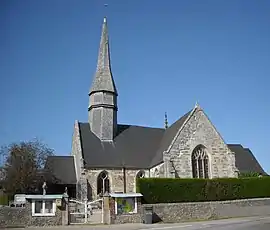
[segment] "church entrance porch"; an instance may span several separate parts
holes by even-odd
[[[98,224],[103,223],[103,199],[99,199],[92,201],[82,201],[74,199],[70,199],[72,200],[69,200],[69,223],[72,224],[87,224],[85,223],[92,224]]]

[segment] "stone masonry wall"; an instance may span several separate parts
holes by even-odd
[[[141,223],[142,221],[142,211],[141,198],[137,198],[137,213],[131,214],[123,214],[119,215],[115,214],[115,200],[114,198],[110,198],[110,214],[111,224],[116,224],[133,223]]]
[[[201,220],[206,220],[228,218],[242,217],[255,216],[263,216],[270,215],[270,198],[264,198],[262,199],[257,199],[237,200],[229,201],[207,202],[181,203],[161,204],[156,204],[152,205],[154,214],[153,217],[153,222],[157,222],[172,223],[182,222],[192,220],[192,221]],[[143,205],[144,207],[149,205]]]
[[[164,163],[161,164],[156,166],[150,169],[150,177],[153,178],[160,178],[158,177],[162,178],[165,177],[164,168]]]
[[[56,210],[56,215],[51,217],[33,217],[32,215],[31,206],[31,202],[27,202],[25,208],[19,207],[0,207],[0,228],[3,227],[14,227],[41,226],[49,226],[62,225],[62,211],[58,206]]]
[[[209,158],[209,175],[211,178],[224,177],[237,177],[236,169],[235,164],[235,156],[227,146],[213,125],[200,107],[197,107],[193,114],[184,126],[179,135],[169,148],[169,151],[167,155],[169,155],[173,165],[175,171],[177,176],[181,178],[191,178],[192,174],[191,155],[194,148],[200,144],[206,147]]]
[[[80,141],[79,124],[79,123],[76,119],[74,126],[73,134],[72,139],[72,149],[71,153],[73,157],[74,156],[75,163],[75,167],[77,182],[80,178],[81,173],[83,166],[82,162],[83,164],[82,158],[83,160],[82,154],[82,150]]]
[[[16,207],[10,207],[2,206],[4,207],[0,207],[0,228],[3,228],[9,226],[26,226],[29,220],[29,217],[26,208]]]
[[[92,198],[93,200],[97,199],[97,180],[98,176],[102,171],[106,171],[108,174],[109,179],[110,183],[110,191],[111,193],[116,192],[124,192],[124,170],[122,169],[88,169],[90,170],[86,170],[86,177],[90,186],[91,186]],[[133,170],[127,169],[125,170],[126,178],[126,191],[127,193],[132,192],[136,192],[136,176],[140,171],[144,171],[146,177],[149,177],[149,170]]]

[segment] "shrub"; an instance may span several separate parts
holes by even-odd
[[[7,195],[3,194],[4,195],[0,195],[0,205],[8,205],[9,203],[9,199]]]
[[[241,178],[252,177],[259,177],[261,174],[257,172],[244,172],[240,173],[239,177]]]
[[[241,179],[235,178],[203,179],[184,179],[150,178],[140,178],[137,182],[137,191],[143,194],[143,203],[169,203],[188,202],[211,201],[216,201],[240,199],[270,197],[270,177],[262,177],[260,178],[245,178]]]

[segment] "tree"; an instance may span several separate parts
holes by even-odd
[[[3,182],[3,186],[6,193],[12,196],[17,193],[33,193],[41,188],[40,186],[46,178],[46,174],[44,170],[44,167],[47,157],[54,155],[54,151],[38,140],[35,139],[31,141],[25,141],[17,143],[13,143],[7,146],[3,146],[0,151],[0,155],[4,156],[5,161],[3,165],[4,175]]]

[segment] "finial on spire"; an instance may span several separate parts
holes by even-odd
[[[167,113],[165,111],[165,119],[164,124],[166,130],[168,128],[168,124]]]
[[[195,106],[197,108],[199,106],[198,101],[196,101]]]

